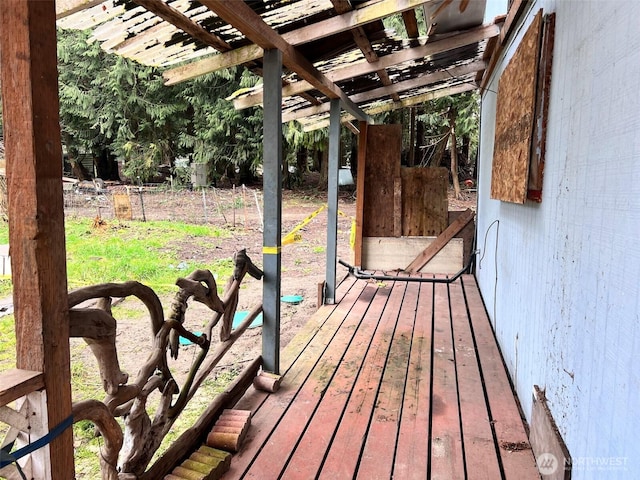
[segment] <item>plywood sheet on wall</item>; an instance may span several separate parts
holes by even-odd
[[[437,236],[448,226],[448,201],[447,197],[448,177],[448,171],[445,167],[429,168],[416,167],[410,168],[403,166],[401,170],[402,186],[402,236]]]
[[[362,268],[368,270],[379,270],[386,271],[402,269],[434,241],[436,237],[364,237],[363,242]],[[428,263],[419,271],[423,273],[453,274],[462,269],[463,261],[463,238],[454,238]]]
[[[395,179],[400,178],[400,159],[402,143],[402,125],[370,125],[367,127],[364,178],[364,190],[357,192],[358,197],[362,199],[362,237],[379,236],[394,236],[394,189]]]
[[[540,11],[525,34],[515,53],[500,78],[498,89],[494,152],[491,188],[491,198],[516,203],[524,203],[526,199],[535,109],[538,64],[542,18],[542,12]]]

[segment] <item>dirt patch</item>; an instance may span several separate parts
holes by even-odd
[[[202,192],[175,192],[146,188],[140,193],[138,189],[129,189],[134,221],[147,220],[182,220],[217,225],[231,235],[211,238],[210,242],[204,244],[201,239],[185,240],[179,247],[178,261],[210,263],[217,260],[229,259],[242,247],[259,267],[262,262],[262,193],[259,189],[242,187],[234,189],[219,189]],[[322,208],[326,201],[326,194],[309,187],[300,191],[283,191],[282,228],[283,237],[312,216],[298,232],[298,240],[282,247],[282,269],[281,292],[283,296],[299,295],[303,299],[299,304],[281,303],[281,347],[286,346],[317,308],[317,285],[325,279],[327,210]],[[149,316],[143,312],[144,306],[134,298],[128,298],[114,310],[114,315],[118,322],[117,346],[121,367],[133,378],[151,350],[152,338]],[[65,198],[66,215],[93,218],[98,215],[107,222],[116,222],[110,191],[122,191],[123,187],[111,187],[103,192],[68,193]],[[261,352],[261,328],[250,328],[237,342],[215,370],[214,375],[238,372]],[[350,233],[355,214],[355,197],[352,192],[344,191],[339,194],[339,206],[337,245],[338,258],[351,263]],[[262,302],[262,282],[247,276],[240,290],[238,312],[248,311]],[[212,312],[197,302],[190,302],[185,324],[190,331],[199,332],[210,320]],[[196,355],[198,346],[187,345],[181,347],[179,358],[170,365],[179,382],[186,376]],[[475,192],[465,192],[462,199],[454,200],[450,190],[450,210],[462,210],[468,207],[475,208]],[[73,361],[96,362],[82,341],[72,341]],[[174,294],[168,294],[160,297],[166,316]],[[337,265],[338,280],[347,274],[345,267]],[[218,278],[218,283],[224,285],[228,279]]]

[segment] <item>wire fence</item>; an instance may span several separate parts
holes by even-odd
[[[166,220],[197,224],[211,224],[238,227],[262,228],[262,214],[263,202],[262,191],[243,186],[225,189],[211,187],[195,190],[182,190],[172,189],[162,186],[111,186],[100,190],[93,188],[80,190],[76,188],[64,190],[65,217],[98,217],[102,219],[115,219],[141,221]]]

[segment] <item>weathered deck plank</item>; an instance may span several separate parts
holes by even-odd
[[[499,350],[481,297],[478,290],[475,278],[471,275],[466,275],[461,279],[471,319],[470,323],[476,344],[482,376],[489,404],[489,409],[494,427],[500,455],[499,459],[505,472],[521,472],[517,479],[540,478],[535,465],[535,461],[529,446],[528,439],[520,413],[516,397],[512,394],[509,379]]]
[[[296,395],[294,400],[281,418],[280,422],[275,428],[259,457],[245,474],[244,478],[249,479],[266,480],[278,478],[279,474],[285,467],[288,460],[288,454],[294,450],[299,440],[306,429],[308,420],[313,417],[316,409],[334,376],[338,365],[341,359],[345,354],[369,304],[377,290],[365,288],[360,296],[350,309],[340,327],[341,336],[336,335],[327,343],[326,348],[312,369],[310,374]]]
[[[352,388],[353,392],[328,453],[319,476],[320,479],[354,478],[356,474],[364,441],[374,407],[375,401],[387,358],[397,317],[404,296],[405,284],[397,282],[393,284],[389,298],[386,305],[382,305],[383,309],[373,311],[371,316],[374,320],[380,318],[379,322],[366,355],[363,367]]]
[[[423,480],[427,478],[429,454],[429,446],[428,437],[425,433],[429,430],[431,387],[428,374],[431,370],[431,348],[433,321],[432,313],[433,309],[433,284],[423,283],[420,287],[418,302],[415,317],[415,324],[413,336],[400,426],[397,443],[393,477],[408,480]]]
[[[230,470],[227,474],[228,478],[239,478],[244,476],[249,468],[255,460],[252,445],[261,450],[263,445],[269,440],[272,432],[304,383],[309,376],[310,372],[324,351],[327,344],[336,333],[355,302],[362,292],[362,288],[351,288],[340,303],[328,310],[331,310],[325,322],[321,320],[317,330],[300,354],[287,370],[277,396],[273,396],[274,402],[263,402],[254,414],[252,420],[252,425],[245,439],[245,448],[234,456]],[[261,395],[254,395],[255,400],[259,401]],[[237,408],[246,408],[246,405],[242,405]]]
[[[469,320],[460,283],[453,283],[449,288],[455,360],[458,382],[460,411],[464,449],[465,465],[468,477],[480,480],[492,480],[501,478],[500,467],[497,458],[496,446],[494,440],[477,359],[475,347],[470,329]]]
[[[382,478],[391,478],[392,474],[395,450],[391,445],[395,445],[398,433],[405,387],[405,382],[411,347],[418,297],[419,287],[418,283],[408,283],[398,315],[393,339],[379,389],[365,444],[356,478],[361,479]]]
[[[270,395],[251,390],[238,404],[238,408],[250,408],[254,413],[245,445],[233,458],[231,469],[223,478],[298,479],[318,478],[335,479],[371,478],[432,479],[520,479],[539,478],[518,407],[474,278],[466,276],[450,285],[393,281],[377,282],[360,280],[343,285],[343,299],[334,307],[322,307],[283,353],[284,378],[280,392]]]
[[[431,461],[429,478],[446,480],[465,478],[458,401],[457,383],[452,342],[452,335],[449,308],[447,284],[435,284],[434,303],[434,322],[433,343],[431,415],[430,446]]]
[[[373,318],[374,312],[383,310],[377,304],[386,302],[387,295],[378,295],[368,312],[367,321],[362,322],[355,335],[336,372],[334,379],[324,393],[321,402],[310,421],[304,435],[297,446],[284,472],[284,476],[288,478],[313,478],[319,470],[334,433],[339,423],[347,403],[354,379],[358,376],[377,323]],[[372,285],[365,287],[365,292],[369,291],[367,296],[372,298],[378,289]],[[363,307],[368,308],[369,304]]]

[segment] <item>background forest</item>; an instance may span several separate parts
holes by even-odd
[[[165,86],[159,69],[142,65],[125,58],[107,53],[85,31],[58,30],[60,113],[66,173],[85,181],[94,178],[140,183],[162,182],[171,177],[174,185],[189,185],[192,163],[205,163],[209,181],[214,185],[250,184],[258,180],[262,161],[262,108],[235,110],[228,98],[239,90],[254,87],[262,79],[242,67],[217,71],[177,85]],[[386,113],[374,118],[375,123],[401,123],[404,129],[403,165],[448,166],[454,173],[451,177],[455,187],[458,179],[473,179],[478,133],[479,101],[474,93],[434,100],[419,106]],[[298,122],[284,124],[284,187],[292,188],[301,183],[306,171],[320,171],[320,188],[324,188],[326,181],[326,165],[327,129],[303,132]],[[342,128],[341,164],[350,166],[356,176],[357,138],[348,129]]]

